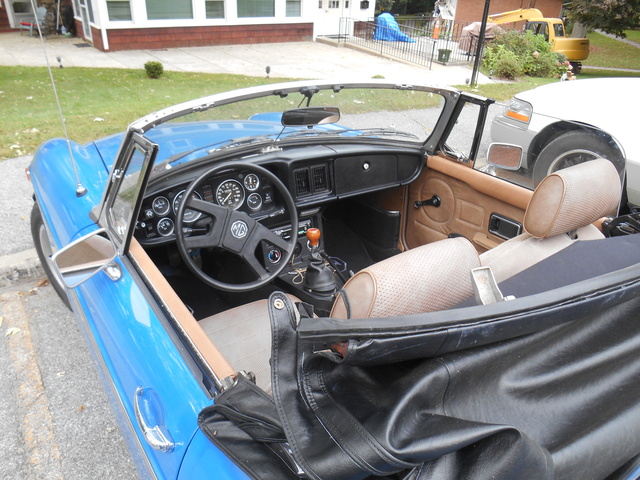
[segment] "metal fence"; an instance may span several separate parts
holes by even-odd
[[[392,57],[431,68],[433,61],[445,65],[450,63],[459,64],[466,64],[473,61],[477,43],[477,38],[464,32],[462,24],[451,24],[436,22],[430,17],[415,16],[406,18],[396,17],[400,32],[405,39],[392,41],[380,39],[398,37],[398,31],[388,27],[380,26],[372,21],[361,21],[345,17],[340,19],[340,32],[338,41],[357,45],[383,55]]]

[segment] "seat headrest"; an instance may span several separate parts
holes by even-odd
[[[616,212],[621,198],[621,184],[619,175],[613,164],[605,159],[596,159],[555,172],[543,179],[535,190],[526,210],[523,225],[526,232],[537,238],[546,238],[573,231],[590,224],[603,217]]]
[[[452,238],[424,245],[404,252],[365,268],[352,277],[343,287],[343,292],[347,292],[345,301],[344,294],[340,293],[335,301],[331,314],[332,318],[378,318],[413,314],[447,309],[474,295],[470,271],[480,266],[478,254],[472,244],[466,238]]]

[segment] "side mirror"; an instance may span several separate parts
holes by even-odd
[[[492,143],[489,147],[487,155],[487,162],[493,166],[508,170],[518,170],[522,164],[522,157],[523,151],[522,147],[516,145],[496,143]]]
[[[310,126],[322,124],[329,124],[338,122],[340,118],[340,112],[338,107],[307,107],[288,110],[283,112],[281,122],[283,126]]]
[[[74,288],[90,278],[109,265],[115,258],[117,253],[115,245],[107,238],[101,235],[105,234],[105,229],[99,229],[75,241],[63,248],[57,251],[51,258],[58,271],[63,282],[68,288]]]

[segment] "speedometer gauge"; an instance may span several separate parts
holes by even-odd
[[[216,199],[219,205],[237,209],[242,203],[244,199],[244,191],[241,184],[235,180],[227,180],[220,184],[216,191]]]

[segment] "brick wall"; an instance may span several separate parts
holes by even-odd
[[[545,17],[554,18],[558,18],[561,12],[563,0],[491,0],[489,14],[495,14],[522,8],[536,8],[540,10]],[[484,10],[485,2],[481,0],[458,0],[456,12],[456,23],[461,23],[466,24],[482,20],[482,15]]]
[[[293,42],[313,40],[313,23],[299,23],[297,24],[238,25],[169,28],[117,29],[108,30],[109,51],[168,48],[219,45]],[[94,46],[100,50],[105,51],[100,32],[94,29],[92,33]]]
[[[0,32],[7,32],[12,31],[10,27],[7,9],[5,8],[4,1],[1,9],[0,7]]]

